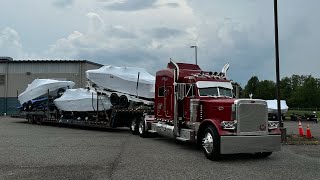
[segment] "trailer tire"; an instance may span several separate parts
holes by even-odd
[[[261,158],[265,158],[269,157],[272,153],[273,152],[260,152],[253,154],[256,156],[254,157]]]
[[[123,95],[122,94],[119,98],[119,105],[123,108],[127,108],[129,106],[129,102],[127,96]]]
[[[134,135],[138,135],[139,131],[138,133],[138,129],[139,121],[138,123],[137,118],[133,118],[131,122],[130,129],[131,133]]]
[[[42,118],[43,120],[42,116],[38,116],[34,117],[36,118],[36,124],[41,125],[42,123]]]
[[[206,157],[211,160],[216,161],[221,159],[220,148],[220,138],[218,134],[216,129],[211,125],[210,125],[204,129],[204,135],[202,141],[203,150]]]
[[[148,137],[148,133],[145,126],[145,121],[143,117],[142,117],[140,121],[139,122],[139,126],[138,130],[139,128],[139,133],[140,137],[144,138]]]
[[[29,124],[34,124],[33,116],[27,116],[28,125]]]
[[[115,106],[119,104],[119,97],[116,93],[112,93],[110,96],[110,101],[113,106]]]

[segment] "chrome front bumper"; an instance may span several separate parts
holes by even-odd
[[[227,154],[246,153],[267,152],[281,151],[281,135],[267,135],[265,136],[221,136],[220,146],[221,154]]]

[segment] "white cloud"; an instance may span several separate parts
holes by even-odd
[[[273,6],[272,1],[232,0],[225,1],[215,0],[201,2],[186,0],[153,0],[149,1],[109,0],[81,1],[72,1],[72,6],[68,4],[67,9],[53,7],[52,2],[70,2],[61,0],[44,1],[36,0],[39,5],[39,10],[24,13],[24,20],[9,17],[19,17],[19,13],[28,8],[15,7],[15,3],[8,2],[3,14],[0,18],[0,27],[15,27],[15,29],[8,30],[0,29],[1,54],[11,54],[10,56],[23,58],[68,59],[86,59],[105,64],[128,65],[138,65],[144,67],[152,68],[152,72],[165,66],[170,57],[190,63],[194,61],[194,49],[190,49],[190,45],[198,45],[198,59],[199,65],[207,70],[219,70],[228,61],[231,65],[229,74],[231,78],[244,84],[251,76],[256,75],[261,79],[275,79],[274,64],[274,51]],[[315,0],[311,0],[306,3],[298,0],[284,0],[279,2],[279,14],[281,69],[283,76],[289,76],[294,73],[320,76],[317,45],[320,40],[318,34],[320,26],[316,23],[319,16],[317,8],[320,3]],[[28,3],[21,2],[23,7],[27,7]]]
[[[9,27],[7,27],[1,30],[0,28],[0,52],[1,56],[13,56],[14,54],[15,58],[17,55],[18,57],[22,55],[22,43],[21,45],[20,35],[13,29]]]
[[[74,3],[74,0],[55,0],[53,3],[53,5],[60,8],[64,8],[70,6]]]

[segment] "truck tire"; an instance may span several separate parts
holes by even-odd
[[[138,131],[139,122],[137,122],[137,118],[133,118],[131,122],[130,129],[131,133],[134,135],[138,135],[139,132]]]
[[[221,159],[220,148],[220,138],[215,128],[211,125],[209,125],[204,131],[204,135],[202,141],[203,150],[206,157],[211,160],[216,161]]]
[[[139,129],[138,127],[140,137],[145,138],[148,136],[148,133],[145,126],[145,121],[143,117],[142,117],[140,121],[139,122]]]
[[[110,96],[110,101],[113,106],[115,106],[119,104],[119,97],[116,93],[112,93]]]
[[[258,152],[260,153],[256,153],[255,156],[255,157],[260,158],[265,158],[271,155],[273,153],[271,152]]]

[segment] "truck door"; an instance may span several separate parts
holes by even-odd
[[[190,120],[190,100],[194,98],[195,94],[195,90],[194,85],[190,84],[187,84],[186,89],[186,97],[184,98],[183,107],[184,114],[184,118],[188,121]]]
[[[173,100],[174,96],[173,87],[171,86],[166,86],[165,99],[164,98],[165,113],[165,117],[169,119],[173,119]]]

